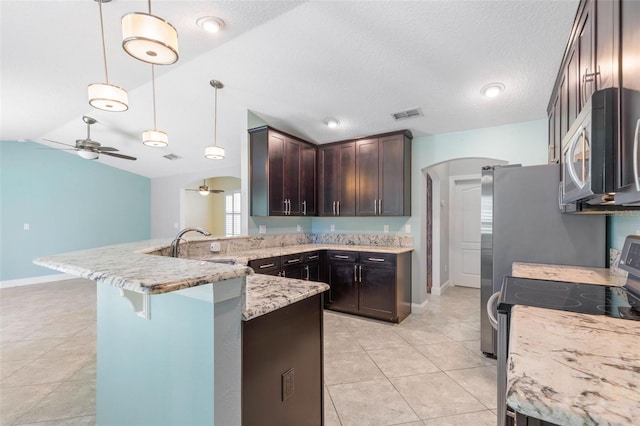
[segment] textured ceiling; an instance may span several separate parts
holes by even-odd
[[[153,13],[171,22],[179,32],[180,59],[175,65],[155,67],[158,128],[169,133],[169,147],[160,149],[145,147],[140,142],[141,131],[152,128],[150,66],[130,58],[121,48],[120,19],[125,12],[146,10],[146,2],[114,0],[104,6],[110,81],[129,90],[130,110],[119,114],[93,110],[86,101],[86,84],[104,81],[97,3],[89,0],[53,1],[1,0],[0,5],[1,68],[0,83],[1,121],[0,140],[49,138],[70,144],[86,135],[81,116],[86,113],[100,122],[91,129],[93,139],[139,158],[134,162],[102,157],[98,161],[152,178],[202,170],[210,176],[215,168],[238,167],[240,160],[239,143],[248,108],[275,127],[320,143],[406,128],[416,136],[479,128],[546,117],[546,105],[579,1],[311,1],[307,2],[247,1],[210,2],[196,1],[153,1]],[[218,97],[218,143],[228,151],[224,161],[204,160],[202,150],[213,142],[213,90],[207,82],[216,78],[225,84]],[[216,35],[204,34],[195,24],[196,18],[206,15],[219,16],[227,22],[226,30]],[[502,96],[490,100],[480,95],[481,87],[497,80],[507,87]],[[395,123],[390,113],[420,106],[425,116]],[[322,123],[328,116],[341,120],[340,128],[330,129]],[[172,163],[161,157],[172,152],[184,158]]]

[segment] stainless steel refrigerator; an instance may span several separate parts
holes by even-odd
[[[491,327],[486,311],[486,304],[492,294],[500,290],[504,276],[511,274],[512,262],[525,262],[598,267],[605,267],[607,258],[606,218],[602,215],[574,215],[561,213],[558,196],[560,169],[558,164],[523,167],[519,165],[489,166],[483,168],[481,183],[481,349],[486,355],[495,357],[497,348],[496,331]]]

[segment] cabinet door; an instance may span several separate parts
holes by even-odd
[[[579,101],[578,113],[581,111],[583,106],[588,100],[595,89],[595,74],[593,65],[592,44],[592,38],[593,34],[591,16],[588,6],[585,10],[581,19],[581,26],[578,38],[579,58],[579,78],[578,82],[580,103]]]
[[[291,138],[287,138],[285,142],[284,163],[283,199],[286,200],[285,207],[285,214],[297,216],[301,214],[300,190],[300,170],[301,148],[301,143]]]
[[[269,167],[268,171],[269,181],[269,215],[278,216],[283,215],[285,211],[284,196],[284,163],[286,138],[279,134],[270,131],[268,145],[268,163]]]
[[[569,59],[567,63],[565,82],[567,90],[567,101],[568,124],[567,131],[571,126],[571,125],[577,117],[579,108],[579,74],[578,70],[579,64],[578,45],[576,40],[570,53],[569,54]]]
[[[614,31],[615,25],[614,0],[596,0],[594,6],[595,12],[592,19],[595,19],[595,69],[597,73],[596,83],[596,90],[613,87],[615,85],[614,70],[618,67],[614,67],[616,39]]]
[[[356,211],[355,206],[356,164],[356,150],[354,142],[348,142],[337,145],[339,152],[339,179],[337,183],[339,188],[339,192],[337,200],[339,204],[337,209],[340,216],[354,216]]]
[[[358,287],[355,279],[356,275],[356,262],[340,262],[329,260],[328,264],[329,268],[328,275],[328,279],[330,288],[329,295],[327,302],[327,307],[333,309],[354,313],[358,311]]]
[[[362,264],[358,266],[359,290],[359,311],[361,314],[387,320],[394,320],[396,316],[395,308],[396,306],[395,291],[396,287],[396,279],[395,268],[366,264]]]
[[[338,198],[338,181],[340,170],[340,165],[339,160],[340,156],[340,152],[337,145],[319,149],[319,164],[318,168],[319,176],[319,216],[333,216],[335,213],[335,204]]]
[[[620,95],[620,110],[621,129],[619,141],[620,145],[618,150],[619,190],[628,190],[635,185],[636,178],[634,170],[634,164],[639,166],[640,158],[634,158],[634,143],[640,143],[637,139],[640,135],[636,135],[640,122],[640,1],[634,0],[622,0],[620,4],[620,62],[621,66],[620,79],[621,86]],[[637,152],[640,156],[640,148]]]
[[[283,277],[295,279],[304,279],[305,276],[303,266],[304,265],[298,264],[296,265],[292,265],[283,267],[281,272],[281,276]]]
[[[305,216],[312,216],[316,214],[316,159],[317,149],[306,145],[302,147],[301,155],[300,184],[300,192],[301,214]]]
[[[303,279],[315,282],[320,282],[320,271],[319,262],[313,262],[309,263],[303,266],[304,272]]]
[[[555,129],[555,119],[556,115],[555,110],[555,105],[551,107],[551,109],[548,118],[548,163],[551,164],[556,163],[556,157],[555,150],[556,152]]]
[[[361,216],[371,216],[378,215],[379,185],[379,156],[379,142],[377,138],[362,140],[356,142],[356,215]]]
[[[379,142],[380,160],[378,208],[378,215],[385,216],[402,216],[406,214],[404,210],[405,202],[404,195],[409,193],[404,187],[410,183],[405,181],[406,176],[404,172],[406,167],[410,167],[410,164],[405,164],[405,144],[403,135],[396,135],[384,138],[381,138]]]

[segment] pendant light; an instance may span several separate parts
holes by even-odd
[[[156,119],[156,110],[155,87],[155,72],[153,63],[151,66],[152,74],[152,91],[153,113],[153,123],[154,125],[153,130],[147,130],[143,132],[143,144],[147,146],[156,147],[164,147],[168,145],[168,136],[166,132],[161,131],[157,130]]]
[[[89,104],[93,107],[101,110],[119,112],[128,110],[128,95],[126,90],[117,86],[113,85],[109,83],[105,41],[103,17],[102,7],[102,3],[110,2],[112,0],[95,0],[99,5],[99,12],[103,55],[105,75],[105,83],[93,83],[88,86],[88,92]]]
[[[214,118],[214,146],[207,146],[205,149],[205,157],[209,159],[225,159],[225,152],[224,148],[217,146],[217,95],[218,89],[221,89],[225,86],[219,81],[215,80],[211,80],[210,84],[215,90]]]
[[[123,49],[131,56],[141,61],[158,65],[169,65],[175,63],[178,59],[178,34],[176,29],[167,21],[151,14],[151,0],[148,0],[148,13],[140,12],[133,12],[126,14],[122,17],[122,21]]]

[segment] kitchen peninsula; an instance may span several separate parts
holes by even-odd
[[[267,237],[246,237],[227,239],[194,239],[181,246],[180,258],[169,257],[170,243],[164,239],[123,244],[34,259],[35,264],[97,281],[97,424],[240,424],[240,417],[246,425],[244,408],[247,388],[253,388],[260,380],[247,386],[247,376],[261,374],[261,368],[255,368],[248,374],[245,361],[264,353],[263,349],[282,350],[277,356],[290,356],[298,346],[303,347],[296,356],[315,360],[316,365],[292,368],[277,372],[277,393],[273,387],[259,390],[275,397],[270,406],[290,405],[303,394],[307,372],[312,370],[317,384],[317,398],[311,398],[320,424],[322,413],[322,293],[329,289],[325,283],[255,274],[243,262],[285,251],[338,247],[304,235]],[[350,249],[384,252],[408,252],[412,248],[392,246],[399,242],[376,238],[367,246],[353,246],[354,240],[343,241]],[[271,328],[291,325],[305,324],[306,329],[288,329],[279,334],[287,341],[275,344],[259,340]],[[221,253],[210,253],[211,240],[221,243]],[[303,409],[308,417],[309,407]]]

